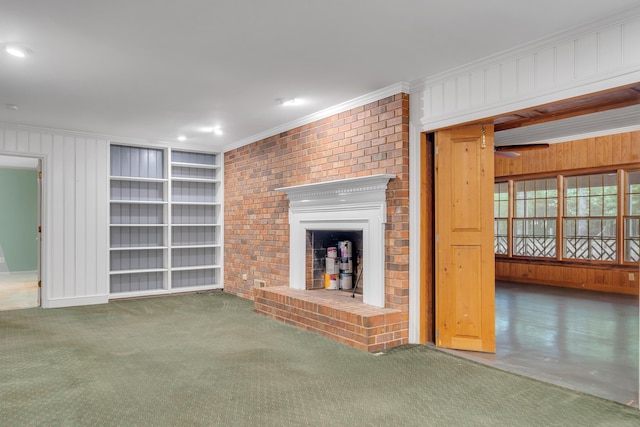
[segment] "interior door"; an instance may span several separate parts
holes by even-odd
[[[493,125],[473,125],[435,132],[435,167],[436,243],[435,247],[436,279],[436,345],[440,347],[487,352],[495,352],[495,272],[493,238],[493,199],[494,177]]]

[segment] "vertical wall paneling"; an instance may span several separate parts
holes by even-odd
[[[471,83],[470,94],[471,96],[470,103],[472,107],[478,106],[483,104],[485,100],[485,79],[484,70],[477,70],[472,72],[470,76]]]
[[[549,48],[536,52],[535,61],[536,90],[545,90],[553,87],[555,80],[555,48]]]
[[[63,139],[63,145],[62,149],[63,155],[62,163],[63,167],[63,192],[62,197],[64,205],[63,228],[65,241],[70,240],[77,244],[76,235],[75,231],[81,231],[76,229],[76,193],[78,189],[76,185],[76,161],[75,152],[76,150],[74,138],[66,135]],[[63,248],[64,260],[63,258],[64,274],[63,297],[71,297],[76,294],[76,281],[77,277],[76,262],[76,244],[65,244]]]
[[[575,59],[576,45],[574,41],[570,41],[568,42],[559,44],[555,50],[555,63],[556,83],[560,85],[565,85],[575,78]]]
[[[528,54],[518,59],[517,75],[518,87],[518,95],[534,92],[535,88],[535,56],[532,54]]]
[[[613,27],[607,28],[598,33],[598,44],[597,48],[598,56],[598,70],[603,72],[614,69],[622,64],[622,36],[623,26],[615,26]]]
[[[487,103],[491,103],[495,102],[499,100],[501,96],[501,80],[500,65],[498,64],[494,66],[487,69],[485,73],[485,77],[486,91],[485,98]]]
[[[517,76],[517,60],[512,60],[501,64],[501,70],[500,74],[501,78],[500,82],[501,86],[500,89],[502,97],[510,97],[514,96],[517,92],[518,85]]]
[[[622,56],[623,64],[628,63],[640,63],[640,49],[638,49],[638,40],[640,40],[640,19],[628,22],[623,25],[622,38]]]
[[[92,261],[90,256],[86,256],[86,244],[92,233],[87,228],[88,219],[87,214],[90,212],[88,195],[87,170],[87,150],[87,140],[83,138],[76,138],[75,156],[86,160],[81,162],[76,162],[75,173],[76,197],[77,203],[74,201],[76,225],[77,229],[84,231],[75,235],[75,245],[76,259],[82,256],[83,260],[81,265],[75,266],[76,271],[77,281],[86,283],[86,292],[94,292],[95,282],[87,277],[89,270],[89,264]],[[85,203],[80,202],[84,199]]]
[[[420,131],[427,131],[532,107],[543,104],[607,89],[635,83],[640,79],[640,13],[640,7],[630,13],[611,18],[574,30],[523,46],[518,49],[461,67],[450,73],[442,73],[435,77],[412,82],[411,95],[423,97],[422,108],[411,109],[412,121],[421,124]],[[450,82],[470,75],[468,88],[460,89],[461,85],[457,85],[451,90]],[[460,102],[466,98],[466,93],[470,94],[468,102]]]
[[[43,307],[55,307],[102,303],[108,301],[106,257],[108,248],[106,242],[107,236],[106,219],[107,203],[106,190],[108,173],[105,163],[107,142],[69,133],[0,124],[0,154],[19,155],[42,158],[43,164],[42,219],[42,302]]]

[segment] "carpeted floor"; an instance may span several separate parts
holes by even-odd
[[[378,355],[368,354],[252,313],[252,302],[219,292],[201,294],[114,302],[107,305],[48,310],[34,309],[0,312],[0,426],[106,425],[135,426],[302,426],[306,425],[343,426],[639,426],[640,410],[476,364],[427,346],[406,346]]]

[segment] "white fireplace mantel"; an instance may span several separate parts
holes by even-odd
[[[363,232],[363,303],[383,308],[385,304],[385,224],[387,220],[386,211],[386,192],[388,181],[396,176],[392,174],[375,175],[281,188],[275,189],[288,195],[290,202],[289,213],[290,235],[290,287],[302,290],[306,289],[306,231],[311,230],[356,230]]]

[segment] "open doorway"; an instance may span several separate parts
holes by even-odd
[[[40,218],[40,160],[36,158],[0,155],[0,311],[40,307],[40,234],[39,230]]]
[[[504,369],[593,394],[633,406],[638,406],[638,235],[633,226],[640,220],[635,210],[628,209],[638,191],[634,189],[635,175],[640,169],[639,129],[625,127],[623,133],[607,132],[565,140],[567,145],[563,147],[560,135],[548,149],[527,155],[516,161],[495,162],[496,175],[540,181],[548,175],[560,182],[556,191],[559,195],[558,219],[551,225],[554,231],[558,226],[557,251],[550,255],[542,250],[544,260],[535,254],[529,259],[519,252],[514,258],[496,260],[496,277],[503,280],[496,283],[496,353],[460,352],[456,354]],[[584,194],[586,186],[570,183],[588,175],[590,183],[600,177],[604,180],[610,178],[618,187],[618,200],[611,195],[615,227],[618,231],[617,243],[606,246],[602,230],[583,236],[562,233],[562,228],[579,220],[568,218],[572,211],[564,207],[565,187]],[[521,112],[491,119],[499,132],[529,125],[536,113],[540,123],[548,123],[555,118],[541,115],[547,109],[565,109],[568,118],[608,108],[603,104],[593,107],[598,101],[606,102],[602,95],[589,100],[591,108],[577,112],[578,100],[567,101],[566,109],[561,104],[533,109],[534,113]],[[590,257],[596,253],[605,258],[592,261],[571,243],[582,239],[591,242]],[[423,299],[427,301],[438,296],[428,283],[434,279],[423,274]],[[428,311],[423,310],[423,326],[428,335],[434,324]],[[423,136],[422,157],[429,158],[429,134]],[[597,196],[598,187],[608,187],[589,184],[589,194]],[[423,161],[423,176],[433,172],[424,168],[432,163]],[[537,186],[535,201],[540,205],[540,192]],[[632,106],[638,102],[636,96],[627,102]],[[622,115],[628,105],[617,105]],[[514,207],[508,207],[511,214],[504,217],[513,218]],[[422,261],[428,264],[429,259],[423,251]],[[567,184],[559,175],[570,177]],[[624,373],[618,378],[611,373]],[[624,93],[626,89],[608,95]],[[531,169],[540,164],[541,170]]]

